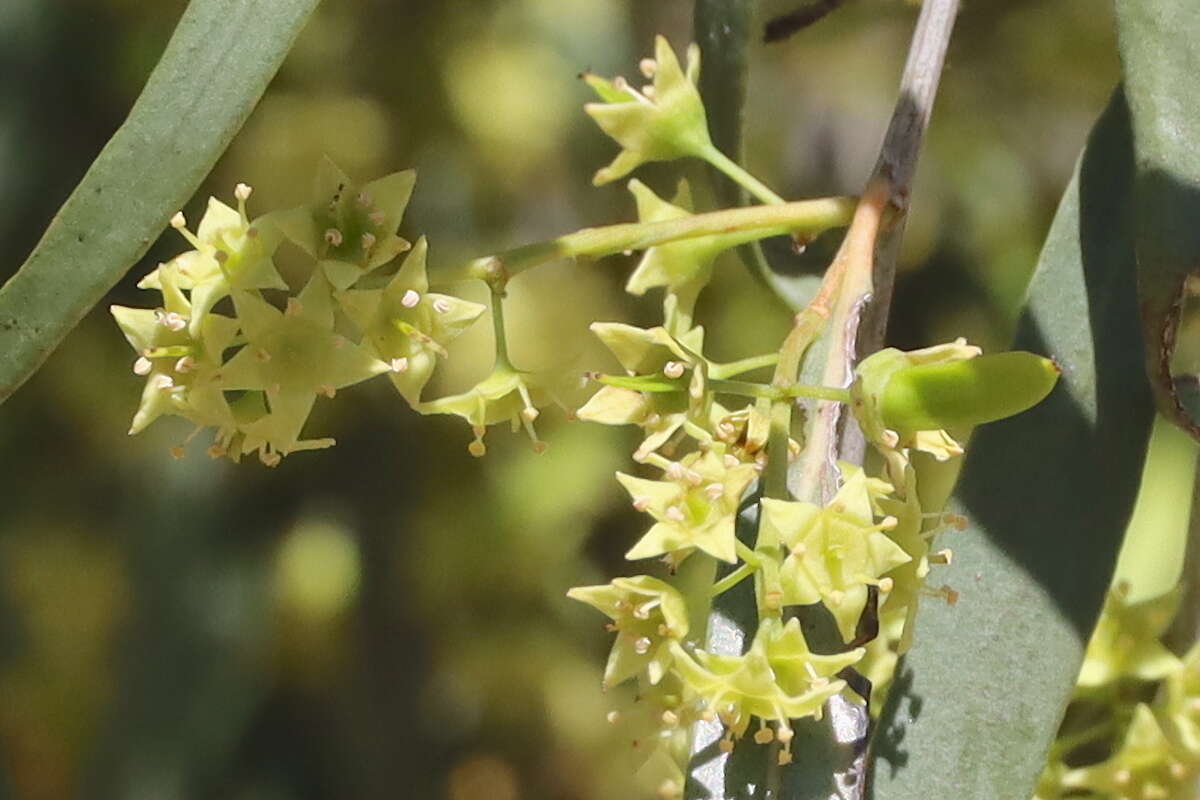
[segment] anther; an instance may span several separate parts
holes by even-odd
[[[278,383],[274,383],[267,387],[266,392],[268,396],[278,396],[281,391],[281,385]]]
[[[894,580],[888,576],[880,580],[878,584],[879,591],[884,594],[890,593],[894,587]]]
[[[657,62],[651,58],[643,58],[639,63],[639,68],[642,74],[647,78],[653,78],[657,69]]]
[[[898,525],[898,519],[894,516],[887,516],[879,523],[878,528],[881,530],[894,530]]]
[[[451,307],[449,301],[443,298],[439,298],[434,301],[433,306],[435,311],[441,314],[447,313]]]
[[[221,458],[227,454],[226,448],[216,442],[206,449],[206,454],[213,459]]]
[[[773,730],[764,723],[763,723],[759,730],[754,733],[753,740],[758,744],[763,745],[767,744],[775,739]]]
[[[615,710],[610,710],[606,715],[606,720],[611,724],[615,724],[619,721],[620,717],[620,713]]]
[[[279,453],[273,452],[264,452],[260,454],[260,461],[266,466],[272,468],[278,466],[282,459],[282,457]]]
[[[257,361],[264,363],[268,362],[272,359],[270,353],[264,349],[259,348],[255,350],[254,355]]]
[[[661,719],[664,724],[669,727],[674,727],[678,725],[679,721],[678,715],[673,711],[668,709],[663,712],[661,716]]]
[[[136,359],[133,366],[133,372],[140,376],[146,376],[151,372],[153,365],[150,359],[143,356]]]
[[[840,590],[834,590],[829,593],[830,603],[835,607],[840,607],[844,601],[845,597],[845,593]]]
[[[398,374],[407,371],[409,367],[409,361],[407,357],[399,357],[391,360],[390,365],[391,371]]]
[[[330,245],[336,247],[341,245],[343,241],[343,236],[341,232],[333,227],[325,231],[323,238]]]
[[[638,511],[645,511],[650,505],[651,499],[644,496],[633,498],[632,504],[634,509]]]
[[[382,211],[376,210],[368,215],[368,219],[376,226],[382,226],[386,219],[384,214]]]
[[[536,420],[541,413],[535,408],[531,406],[525,408],[520,412],[522,419],[528,422],[532,422]]]
[[[953,551],[949,548],[944,548],[936,553],[932,554],[929,559],[932,563],[948,565],[952,564],[953,558]]]
[[[357,195],[356,202],[363,208],[368,208],[373,205],[373,201],[369,194],[365,192],[361,192]]]
[[[287,301],[284,313],[289,316],[296,316],[302,313],[303,309],[302,303],[296,297],[289,297]]]
[[[248,185],[244,183],[238,183],[234,190],[234,195],[236,199],[243,201],[248,200],[252,193],[253,189]]]
[[[170,221],[171,226],[177,230],[181,230],[185,228],[187,223],[184,215],[181,210],[173,216]]]
[[[740,460],[735,456],[731,454],[726,454],[723,458],[723,462],[727,468],[733,468],[739,466]]]
[[[377,240],[374,234],[368,232],[361,235],[361,243],[363,250],[370,250],[375,244]]]
[[[330,399],[334,398],[336,394],[336,388],[329,384],[325,384],[319,387],[320,393]]]
[[[169,452],[174,459],[179,460],[183,459],[185,455],[185,449],[181,446],[177,445],[172,447],[171,447]]]
[[[674,481],[679,482],[683,481],[686,471],[685,469],[679,462],[671,462],[667,468],[665,473]]]
[[[712,483],[705,487],[704,491],[707,497],[711,500],[717,500],[723,497],[725,492],[725,487],[720,483]]]
[[[677,522],[681,522],[685,521],[686,517],[683,511],[677,506],[669,506],[666,510],[664,515],[670,520]]]
[[[156,390],[163,391],[169,390],[175,386],[174,382],[172,378],[165,374],[160,373],[150,378],[150,383]]]
[[[186,373],[192,371],[196,366],[196,361],[192,356],[188,355],[182,357],[177,360],[174,366],[174,370],[179,373]]]
[[[640,655],[644,655],[649,652],[653,642],[647,637],[639,637],[634,643],[634,651]]]
[[[412,289],[407,289],[401,299],[401,305],[406,308],[410,309],[416,307],[420,301],[420,296],[418,292]]]
[[[685,370],[683,363],[672,361],[666,363],[663,369],[663,373],[669,378],[675,379],[681,377]]]

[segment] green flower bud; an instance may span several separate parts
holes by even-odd
[[[1015,351],[982,356],[969,360],[909,367],[893,372],[882,393],[879,406],[883,421],[889,428],[902,432],[977,425],[1009,417],[1028,409],[1046,397],[1056,384],[1061,371],[1052,360],[1027,352]]]
[[[682,67],[666,38],[658,36],[655,42],[655,60],[644,62],[645,71],[653,73],[653,85],[637,91],[621,78],[610,80],[588,74],[583,77],[603,102],[586,104],[585,110],[609,136],[622,145],[623,150],[609,166],[595,173],[594,183],[600,185],[623,177],[643,163],[669,160],[689,156],[701,156],[712,149],[705,112],[696,84],[700,67],[700,52],[695,43],[688,47],[686,72]]]

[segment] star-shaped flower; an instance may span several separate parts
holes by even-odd
[[[381,359],[397,367],[390,375],[393,384],[412,406],[419,405],[421,393],[435,369],[438,356],[445,356],[445,347],[478,319],[487,307],[452,296],[429,292],[426,268],[427,241],[422,236],[405,259],[401,267],[383,289],[349,290],[337,293],[337,299],[347,314],[364,333],[367,340]]]
[[[703,453],[692,453],[670,466],[664,481],[655,481],[617,473],[617,478],[630,494],[635,507],[650,514],[657,522],[626,554],[626,558],[633,560],[668,554],[676,565],[697,548],[718,559],[731,563],[736,562],[735,518],[742,494],[757,475],[755,467],[710,451]]]
[[[327,281],[317,272],[298,297],[289,299],[286,311],[280,311],[253,293],[235,292],[234,301],[247,344],[221,368],[216,379],[225,390],[263,391],[269,408],[269,414],[244,426],[247,452],[258,449],[266,464],[278,463],[279,457],[298,450],[330,446],[333,440],[300,441],[300,432],[319,393],[331,397],[336,390],[388,371],[393,368],[373,355],[368,348],[354,343],[334,332],[334,306]]]
[[[812,716],[820,717],[822,704],[845,687],[843,680],[829,680],[842,669],[859,661],[865,652],[862,648],[835,655],[814,655],[809,649],[797,619],[783,625],[776,617],[762,619],[750,649],[742,656],[717,655],[699,649],[692,658],[678,642],[671,645],[676,658],[675,669],[686,684],[700,695],[728,728],[727,740],[732,747],[732,740],[743,736],[753,717],[778,723],[777,737],[785,744],[780,763],[790,762],[791,720]],[[769,731],[760,731],[755,740],[766,742],[773,738]]]
[[[829,608],[845,641],[851,641],[868,599],[868,585],[891,585],[882,577],[891,570],[909,561],[910,556],[882,532],[897,522],[890,518],[879,524],[874,523],[872,505],[865,474],[860,468],[846,475],[844,484],[830,503],[823,508],[810,503],[764,499],[762,503],[764,531],[768,541],[782,542],[790,551],[780,570],[784,605],[807,605],[822,601]]]
[[[1149,800],[1190,800],[1194,799],[1196,766],[1177,760],[1154,714],[1146,704],[1139,703],[1119,749],[1107,760],[1096,765],[1070,770],[1063,775],[1061,782],[1064,787],[1075,789],[1087,789],[1107,797],[1145,798]]]
[[[366,273],[390,261],[410,245],[396,233],[416,181],[413,170],[397,172],[358,187],[333,161],[325,157],[318,169],[312,204],[276,214],[272,217],[285,236],[313,257],[336,289],[347,289]]]
[[[251,193],[251,187],[240,183],[234,191],[238,206],[236,210],[211,197],[195,234],[188,231],[182,213],[176,215],[170,223],[195,248],[174,258],[169,264],[176,274],[175,282],[178,287],[189,291],[192,310],[190,333],[197,338],[203,320],[218,301],[229,295],[232,290],[283,289],[288,288],[273,264],[272,257],[280,241],[279,231],[273,226],[260,219],[251,224],[246,212],[246,201]],[[146,275],[139,283],[139,288],[162,289],[161,267]]]
[[[489,376],[465,392],[424,402],[414,408],[423,414],[450,414],[460,416],[472,426],[474,438],[468,447],[470,453],[478,457],[486,454],[486,446],[483,440],[489,425],[509,420],[514,432],[524,427],[537,452],[545,450],[545,443],[538,438],[533,422],[540,416],[539,408],[553,402],[552,377],[548,375],[537,375],[518,370],[506,364],[499,364]]]
[[[600,185],[625,176],[644,162],[669,160],[689,156],[705,157],[713,148],[707,126],[705,111],[696,85],[700,68],[700,50],[694,43],[688,47],[686,72],[682,67],[666,39],[660,35],[655,42],[655,59],[643,61],[643,70],[654,83],[638,92],[621,77],[611,81],[591,74],[583,75],[602,102],[586,104],[585,110],[605,132],[622,146],[622,151],[610,165],[595,174],[594,183]]]
[[[626,284],[626,290],[632,294],[641,296],[652,287],[665,287],[680,298],[679,303],[689,314],[698,293],[710,280],[715,259],[724,251],[753,239],[757,234],[735,234],[731,233],[689,238],[647,249]],[[639,181],[631,180],[628,187],[637,202],[639,222],[657,222],[689,217],[692,212],[692,199],[690,189],[686,181],[681,181],[673,201],[668,203]]]
[[[591,324],[591,329],[609,349],[634,380],[628,381],[611,378],[577,413],[581,419],[611,425],[634,424],[642,428],[647,436],[634,454],[635,460],[643,461],[690,421],[705,429],[710,429],[729,413],[713,401],[707,386],[708,362],[698,354],[702,351],[704,331],[699,325],[676,339],[663,327],[644,329],[620,323],[598,323]]]
[[[158,309],[144,309],[111,305],[110,310],[128,342],[138,355],[133,368],[135,373],[147,377],[140,404],[128,433],[137,434],[163,414],[182,416],[201,426],[222,424],[229,419],[229,412],[220,391],[211,387],[212,376],[220,363],[223,351],[233,343],[238,329],[238,321],[216,314],[206,314],[197,326],[192,324],[193,308],[180,289],[177,266],[166,265],[159,268],[158,284],[163,296],[164,306]]]
[[[608,585],[572,588],[567,594],[570,598],[589,604],[606,615],[613,621],[609,628],[617,634],[604,674],[605,688],[615,686],[645,670],[651,684],[659,684],[673,660],[668,646],[671,641],[679,640],[688,634],[688,617],[685,601],[678,591],[664,581],[648,576],[615,579]]]
[[[1191,760],[1200,763],[1200,642],[1192,646],[1182,661],[1182,667],[1169,675],[1159,696],[1158,703],[1170,739],[1182,751],[1188,754]]]
[[[1128,604],[1123,587],[1118,586],[1109,592],[1096,627],[1091,636],[1077,682],[1079,686],[1092,688],[1103,686],[1123,677],[1131,677],[1145,681],[1160,680],[1182,669],[1181,661],[1161,643],[1160,639],[1174,616],[1175,598],[1171,595],[1137,604]]]

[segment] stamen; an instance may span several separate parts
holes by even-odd
[[[889,577],[881,578],[878,584],[879,591],[884,594],[890,593],[894,587],[894,580]]]
[[[668,709],[663,712],[661,716],[662,722],[669,727],[674,727],[678,725],[679,721],[678,715],[673,711]]]
[[[639,68],[642,74],[648,79],[653,78],[658,66],[656,61],[651,58],[643,58],[639,63]]]
[[[373,200],[369,194],[365,191],[359,193],[356,198],[356,202],[363,208],[370,208],[373,204]]]
[[[606,715],[606,720],[611,724],[615,724],[619,721],[620,717],[620,713],[616,710],[610,710]]]
[[[369,251],[375,244],[377,240],[376,236],[368,232],[361,235],[361,241],[362,249]]]
[[[416,307],[420,301],[420,297],[419,293],[412,289],[407,289],[401,299],[401,305],[406,308],[410,309]]]
[[[727,468],[733,468],[739,466],[741,462],[737,457],[731,454],[726,454],[723,458],[723,462]]]
[[[320,393],[330,399],[334,398],[336,394],[336,388],[329,384],[325,384],[319,387]]]
[[[645,511],[650,506],[651,500],[649,497],[642,496],[633,498],[632,504],[634,509],[638,511]]]
[[[192,371],[196,366],[196,361],[192,356],[188,355],[178,359],[174,366],[174,370],[179,373],[186,373]]]
[[[705,493],[709,498],[711,500],[717,500],[723,498],[725,491],[725,487],[720,483],[713,483],[704,488]]]
[[[640,655],[644,655],[649,652],[652,645],[652,640],[647,637],[639,637],[634,643],[634,651]]]
[[[686,517],[683,511],[677,506],[669,506],[666,510],[664,515],[670,520],[677,522],[681,522],[685,521]]]
[[[451,307],[449,301],[443,298],[439,298],[434,301],[433,306],[435,311],[441,314],[447,313]]]
[[[668,361],[663,368],[663,373],[669,378],[675,379],[680,378],[686,369],[682,363],[673,361]]]
[[[395,373],[403,373],[407,371],[409,367],[409,359],[406,357],[401,357],[399,358],[395,358],[391,360],[390,365],[391,371]]]
[[[330,245],[334,247],[340,246],[343,242],[343,234],[337,229],[332,228],[324,231],[324,240]]]
[[[376,226],[382,226],[386,220],[384,213],[380,210],[376,210],[368,215],[368,219]]]
[[[163,391],[173,388],[175,384],[172,378],[165,374],[160,373],[150,377],[150,383],[156,390]]]
[[[252,193],[253,189],[248,185],[244,183],[238,183],[234,190],[234,196],[240,201],[244,201],[248,200]]]
[[[686,473],[685,469],[679,462],[671,462],[667,468],[666,473],[673,481],[682,482]]]
[[[146,376],[152,371],[153,363],[147,358],[143,356],[136,359],[133,366],[133,372],[140,376]]]

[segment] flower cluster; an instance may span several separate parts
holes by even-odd
[[[1174,613],[1178,598],[1174,594],[1130,605],[1123,585],[1112,588],[1089,644],[1071,703],[1036,790],[1035,800],[1124,797],[1140,800],[1183,800],[1193,798],[1200,773],[1200,643],[1179,659],[1159,641]]]
[[[252,189],[241,183],[235,190],[236,210],[213,198],[194,234],[180,212],[171,221],[192,248],[150,272],[138,285],[161,294],[161,306],[150,309],[113,306],[110,310],[137,356],[132,369],[147,380],[129,433],[138,433],[161,415],[181,416],[200,429],[216,429],[209,455],[237,459],[254,451],[270,467],[292,452],[332,446],[333,438],[304,439],[301,434],[317,398],[380,374],[387,374],[407,401],[420,410],[420,395],[446,345],[482,314],[484,307],[452,296],[428,292],[425,242],[422,238],[381,288],[366,288],[367,276],[411,247],[395,233],[412,189],[413,172],[400,172],[358,187],[328,159],[321,166],[312,204],[250,220],[245,209]],[[286,238],[313,258],[314,268],[300,292],[293,295],[272,262],[276,249]]]
[[[755,238],[728,231],[649,247],[625,286],[632,295],[663,288],[663,323],[646,329],[615,323],[595,323],[591,328],[616,358],[622,373],[592,376],[601,386],[577,414],[583,420],[640,427],[643,437],[632,458],[655,474],[616,474],[636,509],[652,519],[625,556],[631,560],[658,558],[667,566],[665,578],[643,575],[568,592],[607,615],[616,634],[603,680],[608,688],[627,680],[638,683],[638,704],[665,708],[658,717],[639,714],[638,773],[652,763],[652,787],[664,798],[681,796],[687,747],[680,748],[678,727],[693,719],[719,720],[725,730],[720,749],[728,752],[757,719],[756,743],[777,742],[778,763],[788,763],[795,719],[820,716],[826,700],[846,689],[845,670],[859,667],[886,680],[897,649],[908,647],[918,596],[935,595],[954,601],[954,592],[924,585],[932,564],[949,562],[950,552],[931,553],[929,540],[947,525],[963,526],[961,518],[925,513],[918,499],[912,452],[920,449],[944,460],[963,452],[945,428],[976,424],[1018,413],[1043,398],[1058,377],[1052,362],[1026,353],[984,356],[963,341],[912,352],[886,350],[861,362],[849,390],[784,385],[755,383],[737,377],[775,362],[770,356],[721,365],[704,356],[704,329],[693,322],[695,303],[722,252]],[[637,92],[626,81],[586,77],[603,101],[586,109],[623,150],[614,162],[595,176],[598,184],[621,177],[644,162],[699,157],[738,179],[713,151],[697,91],[698,52],[689,49],[686,71],[660,37],[654,58],[642,67],[655,83]],[[808,390],[808,397],[845,401],[885,463],[885,477],[871,477],[859,466],[840,464],[840,488],[824,503],[764,494],[764,472],[774,460],[826,456],[805,451],[798,425],[787,426],[781,438],[771,427]],[[703,633],[694,622],[705,617],[711,597],[753,577],[760,618],[744,654],[705,651]],[[629,184],[642,223],[684,219],[692,214],[691,192],[683,182],[669,204],[636,179]],[[818,605],[828,610],[844,643],[839,653],[815,655],[794,609]],[[687,558],[724,564],[721,580],[698,591],[690,580],[673,587],[670,578]],[[870,663],[858,637],[863,617],[877,614],[891,636],[874,644]],[[738,538],[740,511],[756,505],[758,524],[753,546]]]

